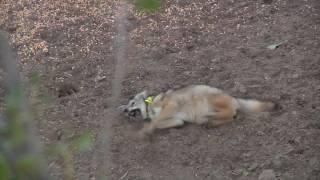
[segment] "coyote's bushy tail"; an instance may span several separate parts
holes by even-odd
[[[237,100],[239,108],[240,111],[249,112],[260,112],[267,111],[275,109],[276,105],[275,103],[268,101],[261,101],[253,99],[245,99],[237,98]]]

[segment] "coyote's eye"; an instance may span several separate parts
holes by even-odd
[[[135,104],[134,100],[132,103],[131,101],[131,106],[134,106]]]

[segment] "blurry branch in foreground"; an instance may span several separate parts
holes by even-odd
[[[4,77],[6,89],[5,106],[3,114],[0,117],[0,179],[35,179],[40,180],[49,178],[40,145],[40,141],[36,135],[28,103],[23,90],[17,66],[16,60],[8,44],[8,40],[5,36],[5,33],[0,31],[0,63],[1,67],[4,72]]]

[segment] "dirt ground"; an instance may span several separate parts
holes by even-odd
[[[129,9],[127,28],[130,38],[127,54],[126,77],[123,82],[122,94],[119,104],[126,103],[131,96],[145,89],[154,93],[191,84],[208,84],[222,89],[234,96],[276,100],[283,107],[280,112],[265,113],[255,116],[246,116],[240,115],[234,123],[213,129],[192,125],[156,132],[152,142],[136,141],[132,135],[144,125],[140,118],[130,119],[120,114],[114,117],[108,116],[108,111],[113,105],[108,104],[108,99],[111,95],[111,85],[116,61],[114,41],[116,33],[115,17],[118,1],[64,0],[3,0],[0,4],[0,28],[10,33],[13,47],[17,50],[22,74],[27,78],[31,72],[39,72],[43,83],[54,100],[45,113],[46,122],[39,125],[42,139],[47,144],[65,141],[87,129],[92,130],[97,135],[103,128],[105,123],[111,123],[110,133],[111,137],[109,152],[104,152],[109,158],[108,167],[105,171],[110,179],[203,179],[222,180],[226,179],[255,180],[264,170],[271,169],[279,180],[320,180],[320,84],[320,0],[200,0],[196,1],[182,0],[165,0],[160,10],[155,13],[140,13]],[[96,142],[90,151],[75,155],[75,168],[77,179],[99,179],[96,172],[99,167],[97,160],[105,157],[96,157],[97,151],[103,151]],[[61,159],[49,159],[52,176],[61,179]],[[272,51],[266,47],[279,41],[284,43]]]

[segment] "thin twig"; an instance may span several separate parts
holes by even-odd
[[[101,118],[102,122],[102,128],[99,133],[97,139],[98,153],[96,159],[98,163],[97,171],[97,175],[99,179],[108,179],[109,172],[112,166],[112,161],[110,151],[110,147],[111,135],[112,131],[111,126],[112,120],[116,119],[116,114],[115,110],[118,104],[118,101],[120,97],[122,88],[122,82],[126,74],[126,70],[128,59],[126,56],[127,51],[128,37],[128,33],[125,26],[127,17],[128,4],[124,1],[120,1],[119,8],[116,15],[117,31],[117,35],[114,44],[116,52],[115,57],[116,61],[115,66],[114,79],[113,77],[112,84],[111,97],[108,103],[112,106],[106,110]]]
[[[128,175],[129,171],[128,169],[125,174],[118,179],[121,180],[122,180]]]

